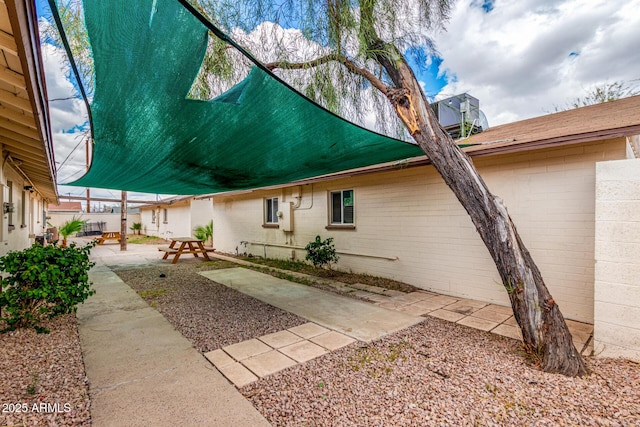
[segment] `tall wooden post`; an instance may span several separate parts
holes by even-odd
[[[121,233],[120,243],[120,247],[121,251],[127,251],[127,242],[126,238],[127,232],[127,192],[122,190],[121,195],[121,228],[120,235]]]

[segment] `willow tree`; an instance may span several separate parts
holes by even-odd
[[[587,373],[586,365],[575,347],[563,316],[547,288],[539,270],[520,237],[503,201],[491,193],[470,159],[440,126],[414,73],[403,53],[413,44],[418,43],[428,47],[432,46],[425,30],[436,28],[447,20],[452,2],[429,0],[403,2],[399,0],[329,0],[310,2],[272,2],[268,1],[232,2],[200,0],[200,4],[210,16],[229,31],[237,27],[247,28],[247,22],[257,23],[266,20],[288,27],[295,25],[309,39],[323,46],[317,57],[302,61],[292,61],[290,47],[281,49],[281,57],[265,63],[266,66],[324,105],[341,113],[340,88],[353,88],[352,79],[365,80],[369,85],[356,84],[355,87],[371,87],[386,98],[408,133],[424,152],[467,212],[494,261],[509,298],[527,350],[540,358],[542,370],[575,376]],[[315,71],[319,78],[296,81],[286,75],[300,70]],[[323,66],[333,64],[333,68]]]
[[[385,104],[376,104],[376,112],[390,110],[397,117],[396,121],[424,152],[467,212],[494,261],[521,330],[526,349],[540,359],[542,370],[574,376],[586,373],[587,367],[573,344],[571,335],[558,306],[547,289],[540,272],[522,241],[503,201],[491,193],[470,159],[440,126],[413,71],[403,53],[412,47],[433,48],[428,31],[442,27],[450,12],[451,1],[441,0],[324,0],[320,1],[216,0],[177,0],[204,22],[212,21],[242,43],[268,68],[302,92],[326,107],[350,119],[362,119],[362,111],[356,98],[365,93],[373,100],[382,100]],[[212,37],[209,52],[191,93],[208,95],[231,86],[241,74],[238,70],[247,60]],[[260,28],[261,37],[252,40],[248,32]],[[290,31],[283,28],[294,28],[298,38],[292,42]],[[379,114],[378,125],[388,124],[384,114]]]

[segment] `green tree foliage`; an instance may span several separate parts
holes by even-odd
[[[134,222],[130,228],[134,233],[140,235],[141,233],[142,227],[142,223],[138,222]]]
[[[211,240],[213,236],[213,221],[211,220],[208,224],[204,225],[196,226],[194,230],[194,236],[198,239],[202,240],[205,242],[209,242],[210,238]]]
[[[612,101],[640,94],[640,87],[633,83],[639,80],[634,80],[630,82],[616,81],[611,83],[605,82],[591,87],[583,97],[576,97],[569,101],[563,106],[556,106],[554,111],[558,112]]]
[[[331,271],[331,263],[335,263],[339,260],[339,256],[336,253],[335,247],[333,243],[333,238],[329,238],[322,240],[320,236],[316,236],[315,240],[307,244],[305,248],[307,252],[305,259],[312,262],[313,266],[325,268],[325,266]]]
[[[0,308],[3,312],[0,324],[4,324],[4,331],[22,327],[32,327],[39,331],[47,331],[39,325],[45,320],[63,314],[74,312],[79,304],[95,292],[88,277],[88,272],[94,263],[89,260],[90,251],[95,246],[94,242],[82,247],[77,247],[74,242],[65,248],[53,245],[43,246],[37,243],[22,251],[13,251],[0,258],[0,269],[4,273],[0,282],[2,289],[0,296]]]
[[[71,220],[66,221],[59,229],[59,233],[63,238],[62,247],[66,246],[68,237],[81,231],[86,221],[80,218],[73,216]]]

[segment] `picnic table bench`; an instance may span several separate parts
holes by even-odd
[[[200,256],[198,255],[202,253],[203,259],[210,260],[208,253],[216,250],[211,247],[205,247],[202,240],[190,237],[177,237],[171,239],[171,244],[167,247],[158,247],[159,251],[164,252],[162,259],[167,259],[171,254],[173,257],[172,264],[176,264],[181,255],[186,254],[193,254],[195,258]]]
[[[103,245],[105,241],[110,240],[118,241],[118,243],[121,239],[121,235],[120,232],[103,232],[101,236],[97,239],[99,245]]]

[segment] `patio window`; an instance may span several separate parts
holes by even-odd
[[[265,215],[264,219],[265,225],[274,224],[278,224],[278,214],[277,216],[278,208],[278,197],[272,198],[266,198],[264,206]]]
[[[340,226],[344,225],[349,226],[353,226],[354,222],[354,190],[352,189],[346,190],[334,191],[330,192],[330,225],[335,225]]]
[[[168,223],[168,209],[164,208],[166,209],[163,209],[163,223],[166,224]]]
[[[156,223],[156,211],[154,208],[151,212],[151,223],[154,224]]]

